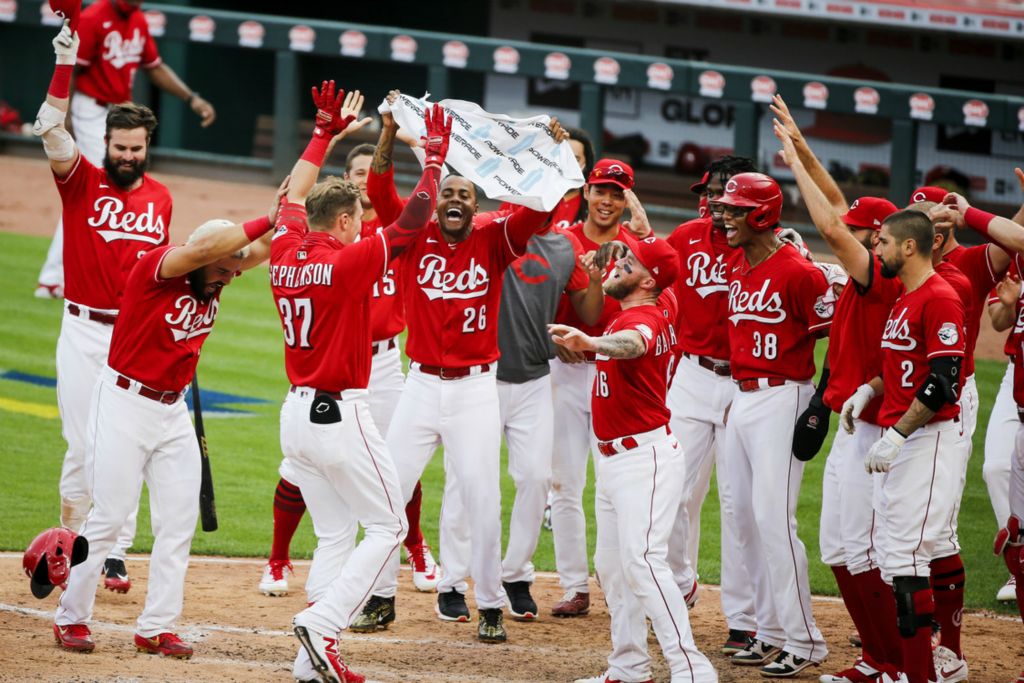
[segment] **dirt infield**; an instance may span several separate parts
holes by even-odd
[[[20,556],[9,552],[0,556],[0,680],[67,681],[287,681],[298,642],[290,635],[291,617],[306,606],[301,588],[309,563],[297,563],[292,594],[281,598],[266,598],[256,591],[262,561],[195,557],[189,569],[180,634],[195,647],[195,656],[189,661],[174,661],[136,653],[132,641],[134,621],[141,609],[146,587],[147,558],[130,557],[127,564],[135,585],[126,596],[99,590],[92,630],[98,648],[88,655],[60,651],[54,642],[50,625],[59,590],[43,601],[33,599],[21,570]],[[590,616],[566,620],[543,616],[560,595],[555,579],[547,575],[538,578],[534,592],[543,613],[539,621],[529,624],[507,622],[510,641],[504,645],[485,645],[475,641],[475,623],[456,624],[439,621],[432,612],[435,596],[414,591],[407,571],[403,569],[397,603],[398,619],[389,630],[373,635],[343,634],[342,651],[350,665],[373,681],[392,682],[430,681],[494,683],[559,682],[601,673],[610,644],[608,613],[596,587]],[[970,681],[978,683],[1009,683],[1019,673],[1024,657],[1019,620],[976,613],[965,614],[965,651],[970,667]],[[691,617],[698,646],[711,658],[723,683],[750,683],[763,680],[754,669],[733,666],[716,650],[726,636],[716,589],[701,587],[701,597]],[[853,628],[840,601],[817,598],[813,611],[832,651],[824,666],[807,670],[798,680],[817,680],[818,675],[848,667],[858,652],[846,642]],[[669,680],[655,641],[649,642],[655,661],[655,681]]]
[[[273,188],[262,185],[221,181],[155,172],[154,177],[168,186],[174,199],[174,208],[171,226],[171,243],[183,241],[194,227],[211,218],[217,217],[240,221],[248,220],[264,211],[273,197]],[[59,198],[53,186],[47,164],[40,153],[39,159],[0,154],[0,176],[6,180],[0,186],[0,231],[48,236],[52,234],[59,212]],[[1006,335],[994,332],[985,314],[976,352],[978,358],[1006,360],[1002,350]]]

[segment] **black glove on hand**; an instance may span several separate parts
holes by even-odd
[[[793,455],[800,461],[809,461],[818,453],[829,431],[832,410],[825,406],[820,396],[816,393],[812,398],[807,408],[798,418],[795,425],[792,448]]]

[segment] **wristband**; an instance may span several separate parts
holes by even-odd
[[[258,239],[272,228],[273,226],[268,216],[265,215],[255,219],[245,222],[242,227],[247,238],[252,242]]]
[[[70,85],[73,69],[73,65],[67,64],[56,64],[47,94],[59,99],[68,99],[70,95]]]
[[[318,167],[323,165],[331,138],[326,136],[313,136],[300,158]]]
[[[885,436],[890,442],[897,446],[902,447],[907,439],[908,437],[904,435],[894,426],[886,430]]]
[[[963,216],[968,227],[989,237],[989,224],[995,215],[973,207],[969,207]]]
[[[190,95],[186,99],[185,97],[185,102],[191,106],[192,102],[197,98],[200,97],[199,93],[193,90]]]

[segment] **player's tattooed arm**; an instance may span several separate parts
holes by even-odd
[[[813,152],[796,123],[781,95],[776,95],[770,107],[772,111],[793,140],[795,151],[806,168],[810,177],[821,190],[829,202],[837,212],[845,212],[848,202],[835,181]]]
[[[559,324],[548,324],[548,330],[554,342],[573,351],[584,352],[592,352],[613,358],[622,359],[636,358],[643,355],[646,351],[646,345],[641,334],[635,330],[622,330],[612,334],[599,337],[592,337],[573,327]]]
[[[388,171],[393,164],[394,145],[398,129],[398,125],[389,111],[381,114],[381,131],[371,164],[371,169],[374,173],[382,174]],[[391,90],[387,97],[388,104],[393,104],[400,94],[399,90]]]

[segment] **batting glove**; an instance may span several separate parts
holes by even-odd
[[[907,438],[891,427],[883,435],[883,437],[874,443],[869,451],[865,461],[866,471],[870,473],[880,473],[889,471],[892,463],[899,453]]]
[[[65,19],[62,27],[60,31],[52,41],[56,58],[56,64],[61,65],[74,65],[76,62],[77,51],[79,46],[79,37],[77,32],[72,32],[70,25],[70,20]]]
[[[314,137],[321,137],[332,138],[345,129],[356,116],[352,115],[343,118],[340,112],[345,90],[335,90],[335,81],[323,81],[319,92],[315,86],[311,89],[314,103],[318,109],[315,119]]]
[[[871,400],[875,397],[876,393],[870,384],[865,383],[858,387],[854,394],[844,402],[841,411],[841,424],[848,434],[854,434],[854,425],[853,420],[859,418],[864,409]]]
[[[994,542],[993,551],[995,555],[1002,556],[1009,546],[1020,544],[1021,524],[1020,520],[1015,516],[1011,515],[1008,520],[1006,526],[998,531]]]
[[[443,107],[438,103],[434,103],[431,108],[427,108],[424,113],[424,119],[426,134],[423,138],[425,155],[424,167],[428,168],[432,166],[439,168],[443,166],[448,151],[452,125],[451,117],[446,121]]]

